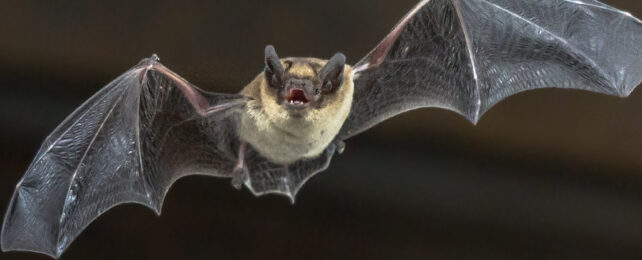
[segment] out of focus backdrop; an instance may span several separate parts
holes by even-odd
[[[254,198],[250,192],[233,190],[228,179],[190,177],[180,180],[168,194],[161,218],[142,206],[122,205],[99,217],[74,243],[61,259],[302,259],[306,258],[489,259],[642,259],[642,90],[637,90],[627,99],[577,91],[548,89],[523,93],[499,103],[475,126],[452,112],[436,109],[422,109],[394,118],[347,142],[346,152],[334,159],[330,169],[311,179],[299,194],[295,205],[279,195]],[[328,0],[142,1],[24,1],[3,2],[0,12],[0,206],[5,210],[14,188],[46,136],[86,98],[143,58],[157,52],[165,65],[201,88],[218,92],[237,92],[263,69],[263,46],[273,43],[281,56],[312,56],[326,58],[341,50],[352,65],[373,48],[417,1]],[[607,3],[642,17],[642,1],[606,0]],[[41,255],[15,252],[0,254],[0,259],[48,259]]]

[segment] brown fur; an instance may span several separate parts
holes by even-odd
[[[318,157],[335,137],[349,114],[354,88],[352,77],[352,68],[346,64],[344,71],[344,78],[343,85],[334,93],[325,95],[323,102],[319,108],[310,107],[308,113],[301,117],[293,117],[283,106],[278,104],[276,94],[270,90],[263,73],[259,74],[255,79],[242,90],[240,94],[253,98],[246,106],[245,111],[242,115],[239,133],[241,140],[248,142],[263,156],[276,163],[287,164],[303,159],[308,159]],[[324,66],[327,61],[313,58],[288,58],[280,60],[288,74],[303,78],[308,77],[316,77],[316,73]]]

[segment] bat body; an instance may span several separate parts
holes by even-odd
[[[292,199],[308,179],[327,168],[335,152],[343,150],[345,140],[395,115],[420,107],[437,107],[455,111],[474,123],[495,104],[508,96],[527,90],[552,87],[585,90],[619,96],[628,96],[642,80],[642,22],[629,14],[594,0],[423,0],[408,13],[370,53],[354,66],[346,65],[344,54],[337,54],[328,60],[308,58],[279,58],[271,45],[265,49],[265,70],[237,94],[219,94],[201,90],[161,64],[156,56],[144,60],[107,85],[82,105],[48,136],[15,190],[4,220],[0,241],[3,251],[14,250],[32,251],[59,257],[83,229],[104,212],[122,203],[139,203],[159,213],[166,193],[176,180],[187,175],[203,175],[230,178],[235,187],[245,186],[256,195],[271,193],[286,195]]]

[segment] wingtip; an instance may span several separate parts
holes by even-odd
[[[296,201],[296,195],[290,194],[288,194],[288,196],[290,200],[291,205],[295,205]]]
[[[635,84],[623,87],[619,94],[620,97],[625,98],[629,97],[637,88],[638,86],[642,86],[640,83],[636,84]]]
[[[55,255],[47,254],[48,255],[54,259],[59,259],[62,255],[66,249],[67,248],[63,248],[59,247],[56,251]]]
[[[459,114],[461,115],[474,126],[477,126],[478,123],[481,116],[481,115],[480,111],[478,111],[472,114],[460,113]]]

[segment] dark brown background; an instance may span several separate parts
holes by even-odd
[[[435,109],[418,110],[395,118],[348,142],[347,152],[336,158],[329,170],[312,179],[301,192],[295,205],[278,195],[255,198],[246,190],[239,192],[230,187],[229,180],[193,176],[179,181],[168,195],[161,218],[141,206],[120,206],[101,217],[78,238],[62,259],[146,259],[329,258],[538,259],[641,259],[642,247],[642,93],[637,90],[628,100],[578,91],[540,90],[515,96],[497,105],[475,126],[451,112]],[[88,96],[144,57],[158,52],[164,64],[202,88],[219,92],[237,92],[262,69],[263,46],[274,43],[281,56],[329,56],[341,50],[353,64],[366,54],[417,1],[327,0],[216,1],[194,0],[180,2],[156,1],[106,1],[99,3],[68,1],[8,1],[0,10],[0,207],[5,209],[12,192],[45,136]],[[629,0],[609,0],[608,3],[642,17],[642,3]],[[0,259],[47,259],[39,254],[0,252]]]

